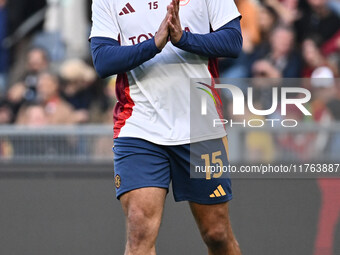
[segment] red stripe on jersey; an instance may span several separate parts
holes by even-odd
[[[218,99],[215,101],[217,102],[216,109],[221,119],[223,118],[223,106],[222,101],[220,97],[220,89],[215,89],[215,79],[218,79],[219,77],[218,62],[217,58],[209,58],[208,67],[208,69],[210,73],[212,79],[211,90],[213,94],[214,98]]]
[[[126,73],[122,74],[117,75],[116,87],[116,96],[118,101],[115,106],[114,109],[113,113],[114,129],[114,138],[117,138],[119,136],[121,129],[125,124],[127,119],[131,117],[133,109],[134,103],[131,97],[130,96],[130,92],[128,78]]]
[[[118,42],[120,46],[121,44],[121,36],[119,32],[118,37]]]
[[[218,64],[218,60],[215,58],[210,58],[208,63],[208,67],[212,80],[212,87],[214,87],[217,79],[218,83],[219,81],[219,75]],[[217,98],[220,102],[222,105],[222,102],[219,94],[217,90],[215,89],[213,90],[216,92],[216,96]]]
[[[127,3],[126,6],[130,11],[131,13],[135,12],[134,8],[129,4],[131,3]]]
[[[217,78],[219,77],[218,64],[217,58],[209,58],[208,67],[210,74],[212,78]]]

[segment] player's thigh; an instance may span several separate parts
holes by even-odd
[[[120,198],[124,213],[128,216],[129,213],[132,213],[139,209],[141,209],[146,212],[147,215],[152,214],[158,214],[162,212],[167,192],[167,189],[155,187],[147,187],[133,190],[123,194]]]

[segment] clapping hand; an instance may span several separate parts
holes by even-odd
[[[180,0],[172,0],[172,1],[168,7],[167,9],[168,11],[168,18],[167,23],[169,28],[171,41],[174,44],[178,43],[180,40],[183,34],[183,33],[179,16]]]

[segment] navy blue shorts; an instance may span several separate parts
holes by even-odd
[[[189,144],[182,145],[168,146],[158,145],[142,139],[122,137],[114,139],[114,175],[116,190],[116,195],[118,199],[123,194],[132,190],[147,187],[158,187],[168,189],[171,181],[175,201],[190,201],[202,204],[215,204],[225,202],[232,199],[231,181],[222,174],[222,171],[217,172],[206,166],[228,166],[228,146],[227,137]],[[201,178],[193,178],[192,171],[200,172]]]

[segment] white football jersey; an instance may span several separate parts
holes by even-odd
[[[169,42],[162,51],[153,58],[125,74],[118,74],[116,89],[118,102],[114,111],[114,137],[134,137],[144,139],[154,143],[165,145],[176,145],[218,138],[225,136],[226,132],[223,126],[219,126],[212,131],[212,119],[219,118],[213,99],[208,100],[208,114],[211,121],[207,121],[206,117],[200,116],[201,110],[191,108],[190,99],[201,100],[202,93],[207,93],[201,89],[190,88],[190,78],[204,78],[217,77],[217,59],[211,59],[187,52],[175,47]],[[122,46],[134,45],[149,39],[154,36],[165,17],[170,0],[93,0],[92,13],[93,24],[90,37],[106,37],[118,40]],[[180,19],[183,30],[189,31],[193,33],[206,34],[221,27],[240,15],[233,0],[180,0]],[[197,116],[193,127],[193,111]],[[197,87],[207,88],[198,84]]]

